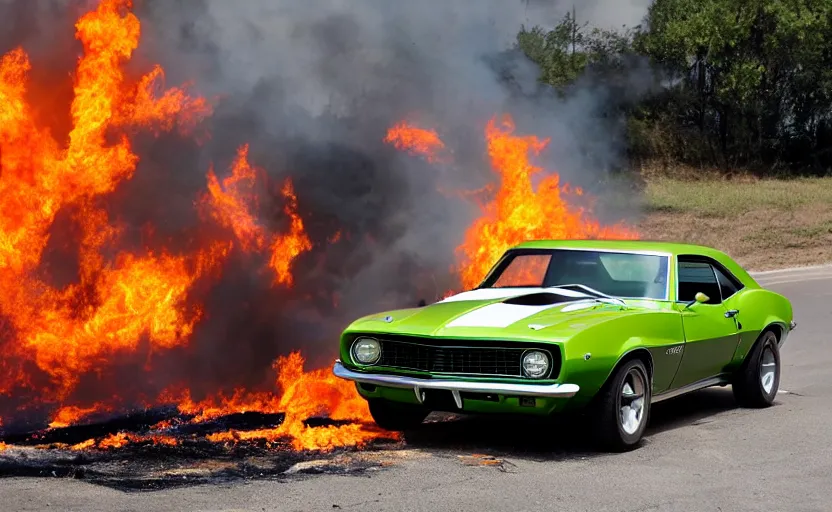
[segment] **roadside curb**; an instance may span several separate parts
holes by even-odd
[[[778,285],[816,281],[832,280],[832,265],[821,265],[819,266],[795,267],[791,268],[760,272],[749,272],[752,278],[764,286]]]
[[[749,274],[753,276],[761,276],[791,273],[795,273],[817,271],[828,271],[832,272],[832,264],[824,264],[822,265],[817,265],[797,267],[789,267],[781,269],[768,270],[764,271],[749,271]]]

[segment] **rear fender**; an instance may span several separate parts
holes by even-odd
[[[778,343],[782,347],[786,340],[790,331],[793,318],[793,311],[790,301],[785,297],[768,289],[752,289],[742,292],[737,299],[726,304],[729,309],[738,309],[739,313],[736,318],[741,326],[740,333],[740,340],[731,363],[734,368],[741,365],[762,333],[769,328],[775,329],[778,339]]]

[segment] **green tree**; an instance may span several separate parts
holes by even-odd
[[[579,24],[570,13],[551,31],[524,28],[518,36],[518,47],[541,68],[541,80],[563,92],[588,75],[602,75],[606,84],[617,75],[634,74],[632,55],[649,59],[653,69],[666,79],[662,92],[645,97],[638,106],[628,107],[631,155],[640,158],[662,158],[691,164],[825,170],[832,167],[832,0],[654,0],[644,26],[616,31],[603,31]]]
[[[829,166],[817,156],[830,145],[826,135],[832,105],[830,101],[830,21],[832,2],[816,0],[655,0],[648,13],[648,29],[635,37],[635,50],[645,55],[679,81],[673,94],[655,114],[672,111],[680,116],[676,125],[668,128],[685,131],[688,137],[702,137],[711,153],[698,158],[730,165],[766,165],[795,164],[799,166]],[[698,134],[691,133],[690,127],[696,127]]]

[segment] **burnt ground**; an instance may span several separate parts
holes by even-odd
[[[282,414],[240,413],[194,424],[173,409],[157,409],[145,411],[99,423],[4,435],[1,439],[10,447],[0,453],[0,477],[38,477],[75,479],[124,491],[149,491],[208,484],[217,484],[257,480],[285,481],[317,475],[360,475],[382,470],[416,454],[455,460],[465,466],[491,466],[502,472],[513,472],[512,458],[547,461],[584,460],[605,455],[595,451],[586,431],[572,417],[560,422],[520,417],[495,417],[481,418],[435,412],[419,429],[405,433],[402,439],[378,439],[360,448],[348,447],[327,451],[294,451],[287,440],[272,442],[261,440],[216,443],[205,439],[208,434],[232,430],[241,431],[277,427],[283,419]],[[649,429],[651,434],[675,427],[678,422],[695,423],[711,415],[735,408],[733,396],[724,392],[695,394],[655,409]],[[119,448],[73,450],[69,447],[92,439],[97,442],[120,431],[141,437]],[[310,427],[344,424],[321,418],[312,418],[306,422]],[[168,436],[177,439],[176,446],[155,442],[151,434]],[[159,421],[167,421],[174,425],[161,430],[150,430]]]
[[[585,458],[594,455],[590,441],[571,421],[561,423],[526,417],[492,417],[482,422],[478,418],[436,412],[417,430],[405,433],[401,438],[377,439],[361,447],[346,447],[323,451],[295,451],[288,441],[244,440],[232,442],[213,442],[206,439],[207,434],[232,430],[240,432],[280,426],[283,414],[239,413],[199,423],[189,423],[191,417],[182,415],[174,408],[142,411],[97,423],[0,435],[0,440],[9,447],[0,453],[0,478],[30,477],[75,479],[124,491],[150,491],[205,484],[217,484],[251,480],[285,480],[319,474],[361,475],[395,465],[398,459],[410,457],[417,451],[434,456],[457,459],[463,465],[490,466],[510,473],[512,464],[505,457],[522,455],[530,458],[559,459]],[[134,437],[129,443],[117,448],[70,448],[80,443],[102,440],[120,432]],[[305,422],[310,427],[345,424],[324,418],[311,418]],[[160,442],[151,436],[177,439],[175,445]],[[169,426],[154,430],[153,425],[166,421]]]
[[[199,423],[188,423],[189,417],[177,414],[174,409],[155,409],[135,413],[99,423],[0,435],[0,440],[9,447],[0,453],[0,477],[49,477],[77,479],[122,490],[156,490],[174,487],[241,480],[277,478],[283,476],[317,473],[354,473],[380,467],[382,463],[371,455],[374,451],[399,447],[396,440],[377,440],[362,449],[342,448],[326,452],[293,450],[288,440],[268,441],[211,442],[205,438],[208,434],[232,430],[243,431],[280,426],[283,414],[244,413],[234,414]],[[99,441],[120,432],[138,437],[119,448],[100,448],[94,447],[72,450],[71,446],[91,440]],[[344,424],[323,418],[311,418],[306,423],[311,427]],[[171,421],[175,425],[161,430],[151,430],[151,426],[161,421]],[[152,439],[153,434],[176,439],[177,444],[172,445]]]

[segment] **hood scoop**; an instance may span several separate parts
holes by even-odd
[[[564,295],[554,292],[541,291],[523,294],[492,303],[469,311],[450,321],[445,327],[451,328],[458,327],[504,328],[562,304],[581,300],[582,297]]]
[[[542,292],[538,293],[527,294],[514,297],[502,301],[503,304],[527,306],[550,306],[558,304],[577,301],[577,297],[571,297],[549,292]]]

